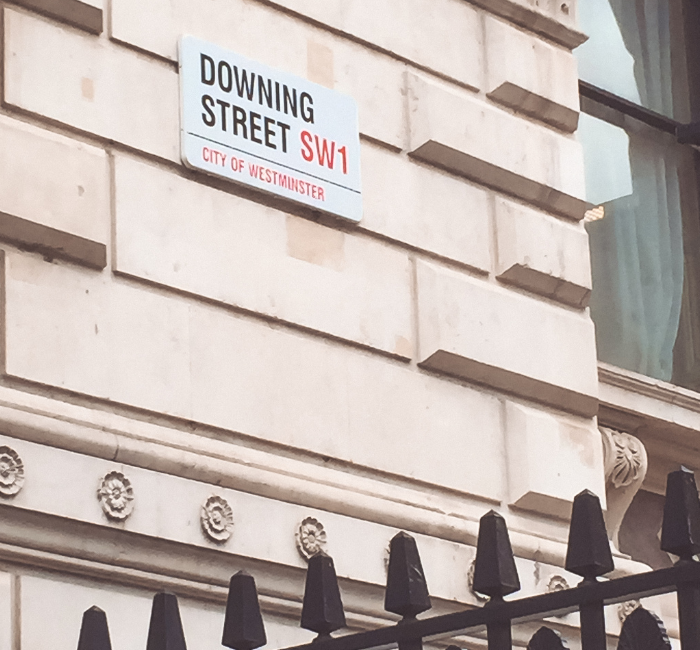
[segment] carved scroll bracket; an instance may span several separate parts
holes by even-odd
[[[606,523],[609,535],[615,546],[619,549],[618,534],[624,517],[634,497],[644,481],[648,466],[647,452],[639,439],[629,434],[604,427],[599,427],[602,435],[604,455],[604,466],[606,485],[607,508]]]

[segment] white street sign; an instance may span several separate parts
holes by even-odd
[[[181,133],[182,160],[188,167],[233,180],[354,221],[361,220],[360,151],[356,102],[352,98],[301,78],[269,67],[191,36],[183,36],[180,43]]]

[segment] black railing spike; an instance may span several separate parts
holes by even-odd
[[[496,600],[500,600],[504,596],[519,590],[520,584],[505,520],[501,515],[492,510],[483,516],[480,520],[473,584],[474,591],[487,595]]]
[[[186,650],[186,644],[178,604],[177,598],[173,593],[162,592],[155,595],[153,599],[147,642],[147,650]]]
[[[254,578],[245,571],[240,571],[231,577],[226,607],[222,640],[222,645],[235,650],[253,650],[266,644],[267,640],[259,604],[258,596]]]
[[[679,556],[680,560],[686,561],[691,560],[692,556],[700,552],[700,501],[693,471],[684,468],[668,473],[661,538],[661,550]]]
[[[613,570],[614,565],[603,514],[599,499],[595,494],[588,490],[584,490],[574,498],[565,565],[566,570],[582,577],[588,581],[593,580]]]
[[[332,558],[324,553],[319,553],[310,558],[307,571],[300,627],[316,632],[319,639],[327,637],[334,631],[344,627],[346,622],[336,574]]]
[[[527,645],[527,650],[568,650],[568,646],[560,635],[554,630],[546,626],[542,626],[538,630],[531,638]]]
[[[406,618],[413,618],[418,614],[431,608],[431,602],[423,569],[415,539],[411,536],[404,532],[400,532],[390,541],[390,552],[385,600],[385,609],[390,612],[398,614]]]
[[[581,614],[581,650],[607,650],[609,641],[605,628],[604,605],[639,599],[679,591],[679,625],[682,650],[700,650],[700,562],[688,562],[650,571],[598,581],[586,581],[576,587],[535,594],[505,601],[496,602],[494,606],[464,608],[397,624],[393,623],[372,630],[342,635],[332,639],[319,640],[288,646],[283,650],[368,650],[394,647],[405,643],[416,644],[423,639],[434,640],[460,638],[464,635],[478,634],[486,626],[489,646],[496,640],[501,648],[513,649],[505,643],[510,625],[562,616],[577,611]]]
[[[626,618],[622,626],[617,647],[618,650],[671,650],[672,646],[669,640],[665,626],[659,617],[652,612],[642,607],[638,607]],[[686,642],[685,638],[682,643]]]
[[[78,644],[78,650],[111,650],[111,644],[106,615],[104,611],[98,607],[94,606],[83,612],[82,621]]]

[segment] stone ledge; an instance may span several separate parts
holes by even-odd
[[[505,411],[506,431],[506,443],[509,471],[510,504],[536,513],[569,519],[574,498],[582,489],[588,489],[600,496],[601,502],[605,508],[605,484],[602,470],[603,459],[599,432],[592,422],[558,416],[510,402],[507,402]]]
[[[85,3],[78,0],[10,0],[10,2],[79,28],[96,35],[102,34],[103,29],[103,11],[97,7]]]
[[[557,128],[570,133],[575,131],[578,127],[579,115],[578,111],[561,105],[536,93],[509,82],[504,82],[486,95],[495,102],[519,111],[526,115],[546,122]]]
[[[602,425],[637,435],[638,431],[656,432],[660,434],[675,436],[677,442],[691,443],[700,430],[700,394],[678,386],[605,363],[599,362],[600,409],[599,420]]]
[[[470,2],[494,14],[508,19],[514,23],[548,38],[572,50],[586,41],[588,37],[576,28],[575,7],[573,2],[565,2],[550,0],[546,3],[550,6],[548,10],[536,10],[531,7],[533,3],[526,0],[470,0]],[[561,8],[565,4],[568,8],[568,12],[564,13]]]
[[[423,367],[492,387],[498,390],[534,401],[553,406],[584,417],[594,417],[598,408],[598,401],[596,397],[582,394],[495,366],[487,364],[453,353],[442,350],[438,350],[419,363]]]
[[[597,412],[597,385],[593,323],[586,314],[572,312],[489,283],[434,265],[420,262],[417,268],[417,298],[419,325],[419,362],[421,366],[479,383],[578,415],[592,418]]]
[[[543,126],[533,124],[465,93],[459,94],[411,73],[407,73],[407,97],[409,117],[409,152],[411,156],[461,175],[546,210],[577,221],[583,218],[587,204],[584,198],[582,150],[578,142]]]
[[[106,267],[107,261],[106,245],[69,233],[24,219],[0,212],[0,240],[17,245],[20,249],[41,254],[48,259],[62,259],[82,264],[88,267],[100,270]]]
[[[488,16],[485,21],[485,31],[488,62],[486,92],[488,97],[494,101],[568,133],[574,132],[577,127],[580,104],[579,99],[577,63],[571,52],[512,26],[504,21]]]
[[[293,493],[298,504],[428,535],[446,540],[474,545],[477,539],[478,519],[485,509],[485,504],[426,492],[424,488],[411,489],[365,476],[351,476],[337,469],[313,465],[308,462],[222,440],[222,432],[200,435],[88,407],[76,405],[0,386],[0,429],[11,437],[129,465],[286,501]],[[566,548],[564,541],[551,540],[520,531],[514,525],[509,532],[516,556],[559,566],[563,565]],[[639,564],[615,558],[619,570],[626,573],[638,572]],[[565,539],[566,531],[562,527],[561,540]]]
[[[661,494],[665,493],[666,474],[682,465],[696,469],[700,468],[700,453],[697,442],[700,425],[700,394],[678,386],[605,363],[599,362],[600,405],[598,419],[601,425],[632,434],[641,440],[648,452],[649,467],[643,488]]]
[[[107,156],[103,150],[9,117],[0,117],[0,239],[17,245],[22,249],[40,253],[49,259],[65,259],[99,269],[106,266],[106,246],[109,235],[109,177]]]
[[[578,309],[583,309],[588,306],[591,290],[560,279],[552,275],[547,275],[525,265],[515,263],[497,277],[501,281],[550,298],[554,300]]]
[[[524,200],[537,207],[555,212],[565,217],[577,220],[582,219],[588,204],[582,200],[548,187],[544,187],[538,183],[464,152],[435,141],[429,141],[413,150],[411,156],[464,176],[474,181]]]
[[[590,296],[591,276],[587,234],[581,224],[572,224],[497,196],[496,201],[496,228],[498,252],[497,275],[498,279],[579,309],[586,308]]]

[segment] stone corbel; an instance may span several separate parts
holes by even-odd
[[[647,473],[648,462],[646,450],[640,440],[630,434],[599,426],[603,442],[607,506],[606,523],[609,536],[615,546],[619,550],[618,534],[624,517],[634,497],[641,486]]]

